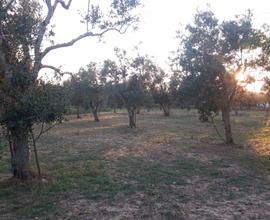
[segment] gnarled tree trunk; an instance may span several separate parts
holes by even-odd
[[[231,127],[230,114],[230,107],[228,106],[224,106],[222,109],[222,116],[224,124],[225,133],[226,143],[229,144],[233,144],[234,142],[232,135]]]
[[[92,112],[94,119],[95,122],[99,122],[100,121],[98,115],[98,113],[101,107],[102,102],[99,100],[97,101],[92,101],[90,102],[90,106],[92,110]]]
[[[163,109],[164,115],[164,116],[169,117],[170,115],[170,106],[165,104],[161,104],[161,108]]]
[[[132,128],[136,127],[136,108],[130,108],[129,110],[128,108],[129,123],[130,128]]]
[[[29,149],[28,140],[29,133],[27,129],[22,128],[18,128],[15,130],[11,130],[11,144],[12,148],[11,150],[13,155],[12,156],[12,163],[11,161],[12,168],[12,172],[14,177],[19,179],[24,180],[28,179],[31,175],[30,170],[30,153]]]

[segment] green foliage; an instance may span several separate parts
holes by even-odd
[[[62,121],[65,110],[67,100],[65,98],[64,90],[62,86],[48,83],[43,83],[41,82],[35,89],[33,92],[33,97],[32,95],[33,100],[32,103],[34,107],[35,105],[35,112],[37,112],[37,121],[40,122],[44,122],[49,123],[57,121],[59,122]]]
[[[5,126],[9,129],[16,129],[16,127],[24,127],[29,129],[34,123],[39,122],[43,122],[50,123],[56,121],[61,121],[63,118],[63,114],[65,111],[65,103],[63,88],[57,85],[48,84],[41,82],[36,86],[32,89],[31,93],[24,94],[23,97],[14,97],[14,101],[18,103],[16,106],[12,103],[7,103],[3,100],[4,107],[0,119],[0,123]]]
[[[18,1],[14,7],[12,13],[8,12],[6,17],[1,22],[1,29],[5,37],[1,39],[0,48],[1,46],[0,61],[1,72],[0,91],[0,101],[1,105],[0,118],[1,125],[11,130],[18,129],[16,128],[30,129],[35,122],[47,122],[60,121],[64,110],[64,102],[62,98],[63,93],[61,87],[43,83],[44,82],[39,83],[36,79],[37,75],[32,70],[32,60],[29,52],[34,45],[36,39],[37,29],[41,18],[40,13],[41,8],[37,1]]]
[[[156,65],[146,56],[138,56],[133,59],[127,56],[126,51],[116,48],[115,53],[117,57],[117,62],[106,60],[104,62],[103,67],[101,72],[105,79],[107,87],[111,94],[108,96],[113,98],[118,104],[123,105],[128,109],[136,109],[150,101],[151,91],[153,84],[153,75],[158,71]]]
[[[165,89],[160,89],[160,90],[154,93],[153,96],[155,103],[162,105],[163,104],[170,105],[171,102],[170,95]]]
[[[127,109],[135,109],[143,105],[145,97],[145,92],[143,86],[143,82],[139,76],[134,75],[126,82],[121,84],[119,87],[119,91]]]
[[[64,82],[65,91],[69,93],[69,98],[70,104],[76,107],[82,107],[86,109],[90,108],[94,111],[98,111],[100,108],[102,103],[105,98],[105,79],[100,69],[98,69],[97,64],[93,62],[89,63],[86,68],[80,68],[79,72],[73,76],[70,80]]]
[[[235,76],[238,72],[243,71],[249,67],[249,61],[243,62],[243,54],[248,54],[250,50],[254,49],[258,47],[254,42],[255,31],[252,26],[251,14],[240,16],[234,20],[219,23],[213,12],[209,11],[203,11],[197,13],[194,17],[194,23],[186,26],[187,33],[182,39],[183,53],[179,54],[179,62],[183,74],[183,78],[179,90],[182,101],[188,106],[193,105],[200,110],[201,118],[204,122],[209,117],[216,113],[222,108],[231,104],[234,98],[237,88],[237,83]]]
[[[4,0],[0,2],[0,123],[7,130],[11,137],[12,141],[10,149],[13,175],[20,179],[26,179],[30,176],[29,167],[29,151],[28,140],[30,132],[33,130],[33,126],[36,122],[49,123],[62,120],[63,115],[65,108],[65,98],[61,87],[49,84],[39,83],[38,76],[41,69],[46,68],[50,68],[61,74],[61,70],[50,65],[45,65],[42,60],[47,54],[56,49],[71,46],[83,38],[96,36],[101,37],[107,32],[113,30],[122,32],[126,25],[130,25],[137,20],[137,16],[129,12],[139,4],[139,0],[109,1],[109,6],[101,9],[99,1],[97,1],[90,5],[85,15],[82,16],[82,22],[86,24],[87,32],[78,36],[63,44],[54,44],[52,38],[55,34],[50,25],[58,6],[68,10],[73,1],[64,1],[60,0],[50,1],[29,0],[10,1]],[[80,104],[81,100],[85,101],[84,105],[88,105],[96,112],[101,103],[100,98],[100,83],[104,83],[101,78],[97,79],[95,65],[90,64],[87,70],[82,69],[80,73],[81,81],[81,85],[75,84],[73,100],[74,104]],[[42,9],[41,5],[46,6],[46,11]],[[87,83],[91,83],[91,87],[89,89]],[[53,45],[48,45],[45,39]],[[85,95],[91,96],[86,99],[84,97]],[[91,24],[91,32],[89,29]]]

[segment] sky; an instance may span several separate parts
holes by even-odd
[[[114,53],[113,49],[116,47],[127,50],[130,55],[134,55],[137,53],[134,49],[136,45],[140,54],[143,55],[147,54],[165,70],[169,72],[169,63],[168,59],[170,52],[176,50],[179,43],[176,37],[176,31],[182,28],[187,24],[191,22],[196,10],[204,9],[210,6],[220,20],[226,20],[234,18],[235,15],[245,13],[246,9],[251,9],[254,14],[254,25],[260,27],[265,23],[269,22],[270,12],[270,1],[268,0],[179,0],[141,0],[143,7],[139,8],[140,20],[137,31],[130,29],[123,35],[115,32],[111,32],[106,34],[102,41],[95,38],[91,38],[85,39],[77,43],[72,47],[56,50],[48,55],[45,59],[43,63],[53,65],[57,67],[61,66],[62,71],[76,72],[80,67],[85,66],[91,61],[100,62],[108,58],[114,58]],[[88,0],[73,0],[70,10],[64,10],[59,7],[52,22],[55,26],[55,31],[56,35],[54,39],[56,43],[66,42],[80,34],[85,32],[85,26],[79,22],[80,18],[78,11],[82,11],[86,9]],[[249,89],[259,91],[261,86],[262,82],[257,82],[249,87]],[[257,77],[259,81],[263,77],[262,73],[261,76]],[[100,2],[109,0],[100,0]]]

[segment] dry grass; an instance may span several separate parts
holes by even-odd
[[[240,117],[233,117],[233,127],[238,145],[234,147],[224,145],[218,137],[210,124],[203,124],[199,122],[195,111],[175,111],[170,118],[163,117],[159,112],[146,113],[139,116],[138,128],[132,129],[127,127],[127,114],[102,114],[100,123],[96,123],[86,114],[81,120],[69,115],[68,121],[43,136],[38,145],[42,169],[45,176],[42,182],[23,183],[7,180],[5,172],[8,166],[8,154],[7,149],[2,149],[3,159],[0,164],[0,169],[4,178],[0,179],[0,219],[270,219],[270,160],[269,156],[270,140],[269,129],[262,126],[263,114],[259,112],[252,112]],[[222,129],[221,122],[217,121],[218,127]]]

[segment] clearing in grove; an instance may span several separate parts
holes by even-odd
[[[100,122],[95,123],[89,115],[84,115],[82,119],[78,119],[73,116],[67,116],[68,120],[52,130],[41,138],[37,144],[42,171],[44,176],[42,181],[35,180],[27,184],[10,179],[7,173],[9,168],[9,153],[7,147],[0,147],[0,219],[270,219],[270,128],[263,125],[264,112],[254,111],[244,112],[242,116],[232,116],[232,123],[236,146],[228,146],[223,143],[210,123],[200,123],[196,111],[174,110],[171,117],[165,117],[158,111],[148,113],[143,111],[138,117],[138,128],[130,129],[127,125],[127,113],[101,113]],[[217,119],[217,127],[222,132],[221,120]],[[33,170],[35,165],[33,160]]]

